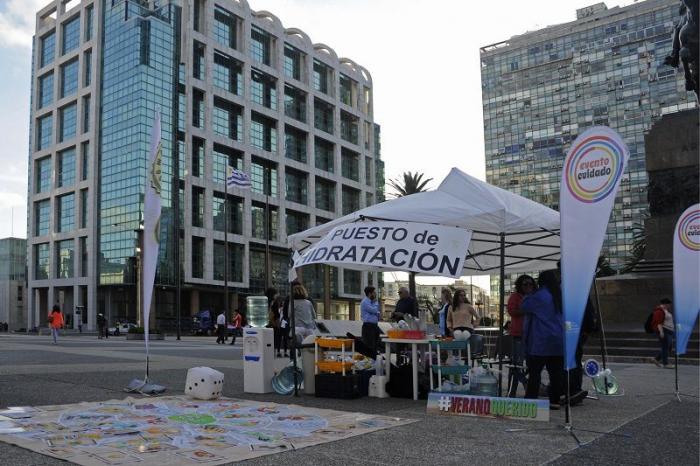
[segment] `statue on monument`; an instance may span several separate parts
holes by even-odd
[[[676,26],[673,31],[673,47],[671,55],[666,57],[664,63],[678,69],[679,62],[682,63],[686,82],[686,90],[695,92],[696,96],[700,98],[700,69],[699,71],[700,60],[698,56],[699,50],[699,38],[698,27],[700,23],[698,19],[700,4],[700,0],[681,0],[681,5],[679,11],[681,18],[680,22]]]

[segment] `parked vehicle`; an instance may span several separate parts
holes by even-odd
[[[204,310],[197,313],[193,318],[192,335],[213,335],[215,331],[215,322],[212,317],[212,313],[208,310]]]
[[[121,323],[121,322],[114,326],[108,328],[108,331],[110,335],[126,335],[129,331],[129,329],[137,326],[136,324],[132,323]]]

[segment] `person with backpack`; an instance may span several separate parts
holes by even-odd
[[[669,364],[668,357],[671,351],[674,334],[674,321],[672,311],[672,304],[669,299],[663,298],[654,310],[652,314],[651,325],[652,330],[657,334],[660,346],[660,353],[652,360],[657,366],[671,369],[676,367],[672,364]]]
[[[59,329],[64,328],[64,319],[58,304],[55,304],[52,309],[48,317],[48,320],[53,340],[53,344],[57,344],[57,340],[59,333]]]

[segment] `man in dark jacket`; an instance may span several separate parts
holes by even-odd
[[[418,319],[419,315],[417,300],[409,295],[409,290],[405,287],[401,287],[398,292],[400,298],[396,304],[394,313],[392,315],[392,319],[398,322],[404,318],[407,313],[417,319]]]

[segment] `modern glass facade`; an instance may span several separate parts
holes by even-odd
[[[54,0],[38,12],[32,78],[32,115],[28,212],[31,325],[43,324],[45,306],[64,296],[70,313],[70,303],[84,305],[91,311],[83,323],[94,329],[96,311],[123,321],[137,322],[138,247],[151,131],[156,110],[160,112],[162,149],[160,251],[154,295],[158,325],[174,320],[175,282],[179,266],[183,315],[223,307],[223,278],[228,277],[232,306],[241,305],[246,294],[260,294],[269,284],[287,292],[288,235],[373,203],[385,180],[379,175],[379,127],[373,123],[371,78],[368,71],[328,49],[319,50],[305,34],[286,29],[268,12],[251,12],[246,3],[232,0],[179,2],[114,1],[82,0],[70,3]],[[356,299],[367,282],[367,273],[343,278],[343,271],[332,269],[330,292],[334,299]],[[224,188],[227,165],[243,171],[251,177],[252,189]],[[180,230],[176,233],[174,219],[176,200]],[[229,260],[228,274],[225,268],[225,249]]]
[[[630,149],[629,169],[623,176],[605,238],[604,251],[614,268],[622,266],[630,255],[633,241],[633,226],[642,222],[647,212],[647,175],[645,167],[644,134],[661,115],[697,106],[694,96],[685,91],[682,74],[662,63],[671,50],[671,33],[678,14],[677,2],[669,0],[649,0],[622,8],[581,10],[577,21],[514,37],[504,42],[483,47],[481,51],[486,173],[487,182],[558,209],[561,172],[564,157],[577,135],[590,126],[599,125],[609,126],[621,134]]]

